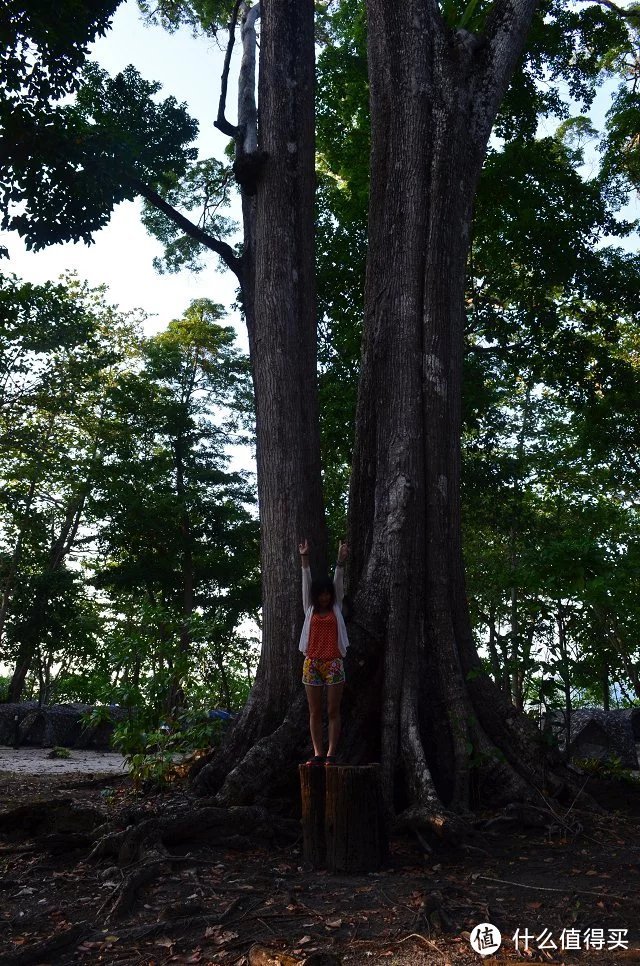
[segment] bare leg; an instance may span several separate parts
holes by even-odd
[[[328,755],[332,756],[336,754],[336,749],[340,735],[341,725],[341,721],[340,708],[344,686],[344,682],[327,686],[328,714],[328,728],[329,744]]]
[[[315,685],[305,685],[310,715],[310,730],[315,756],[323,757],[322,724],[322,697],[325,686]]]

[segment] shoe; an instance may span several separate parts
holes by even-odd
[[[304,763],[308,766],[314,767],[321,766],[325,763],[325,758],[322,756],[314,755]]]
[[[324,762],[326,766],[333,766],[337,764],[336,757],[335,755],[327,755]]]

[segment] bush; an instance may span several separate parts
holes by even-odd
[[[577,759],[574,763],[586,773],[595,777],[604,779],[622,781],[636,788],[640,787],[640,772],[625,768],[622,765],[621,758],[614,756],[607,759],[590,758],[586,759]]]
[[[115,728],[112,740],[113,746],[125,755],[125,761],[137,788],[165,787],[175,781],[183,778],[186,770],[185,759],[197,752],[208,752],[212,746],[219,742],[224,723],[219,720],[211,720],[204,711],[200,714],[192,710],[179,715],[171,722],[162,724],[157,728],[146,730],[142,717],[125,722]]]

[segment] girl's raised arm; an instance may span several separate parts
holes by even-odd
[[[341,609],[344,595],[344,587],[343,570],[349,551],[348,544],[340,542],[338,556],[334,576],[334,582],[336,602]]]
[[[311,604],[311,574],[309,566],[309,548],[307,538],[299,545],[299,551],[301,559],[302,577],[302,598],[303,608],[305,615]]]

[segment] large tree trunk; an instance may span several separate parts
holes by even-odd
[[[525,39],[536,0],[496,3],[484,39],[448,28],[432,0],[400,5],[394,0],[368,0],[368,24],[372,130],[371,194],[362,373],[359,394],[349,527],[353,550],[350,586],[355,595],[356,647],[369,656],[369,679],[360,686],[379,689],[381,758],[387,806],[409,805],[431,815],[443,802],[463,810],[477,797],[479,782],[489,771],[496,796],[509,798],[536,777],[535,754],[524,719],[512,722],[515,710],[482,671],[473,641],[466,596],[461,541],[460,498],[460,436],[465,274],[474,195],[493,121]],[[354,750],[365,745],[364,729],[354,727],[349,741]],[[404,776],[404,790],[398,798],[398,773]]]
[[[281,766],[282,759],[304,736],[304,704],[300,680],[301,664],[297,643],[302,623],[297,543],[307,536],[315,552],[314,565],[326,569],[327,551],[321,487],[319,425],[316,374],[316,331],[313,234],[315,178],[314,159],[314,45],[313,0],[262,0],[259,81],[260,117],[258,147],[266,156],[253,199],[244,197],[243,208],[250,260],[245,266],[245,308],[249,330],[256,408],[258,494],[261,526],[262,611],[262,650],[257,676],[247,705],[223,751],[197,775],[196,788],[209,793],[226,780],[218,795],[220,801],[252,797]]]
[[[363,354],[350,508],[352,559],[349,584],[355,600],[342,750],[351,764],[380,758],[387,809],[406,808],[412,822],[439,823],[444,804],[461,812],[478,800],[506,801],[533,793],[543,778],[534,729],[484,673],[473,640],[466,596],[460,520],[460,442],[465,273],[474,195],[493,121],[523,46],[537,0],[497,0],[481,38],[445,26],[435,0],[368,0],[372,135],[371,197]],[[297,681],[299,660],[295,647],[302,618],[293,577],[297,570],[296,537],[309,535],[324,565],[325,541],[319,480],[311,230],[313,214],[312,0],[271,0],[262,4],[260,147],[268,156],[255,201],[255,269],[250,330],[258,425],[258,483],[261,516],[264,618],[263,650],[257,679],[245,712],[225,748],[198,776],[195,787],[204,792],[217,789],[219,803],[246,801],[265,789],[306,737],[305,700]]]

